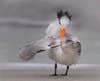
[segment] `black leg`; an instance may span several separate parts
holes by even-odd
[[[57,63],[55,63],[55,75],[57,75]]]
[[[57,63],[55,63],[55,71],[53,75],[53,76],[57,76]]]
[[[68,75],[69,67],[70,66],[67,66],[65,74],[67,76]]]

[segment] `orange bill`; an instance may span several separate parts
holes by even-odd
[[[60,28],[60,33],[61,39],[63,42],[65,35],[65,29],[64,28]]]

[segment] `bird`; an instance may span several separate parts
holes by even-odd
[[[46,30],[46,32],[44,33],[46,33],[45,37],[37,41],[33,42],[30,43],[24,46],[19,52],[19,54],[20,58],[26,61],[31,59],[34,58],[35,55],[42,52],[47,51],[49,58],[55,61],[55,65],[54,68],[55,70],[53,76],[57,76],[58,75],[57,72],[57,64],[59,63],[67,66],[66,69],[65,74],[62,74],[67,76],[68,74],[69,68],[72,64],[76,64],[80,56],[81,52],[81,43],[78,38],[73,35],[68,28],[68,27],[70,24],[72,15],[69,14],[68,11],[63,12],[62,10],[61,10],[57,12],[57,19],[51,22]]]
[[[55,73],[52,75],[57,76],[57,63],[64,64],[62,65],[67,65],[67,66],[65,74],[62,75],[68,75],[69,66],[73,64],[77,63],[78,60],[80,56],[81,50],[81,44],[79,40],[75,37],[70,35],[69,36],[67,32],[67,35],[65,35],[61,34],[61,37],[57,38],[52,40],[51,44],[48,46],[52,46],[51,47],[49,50],[49,54],[48,55],[51,59],[55,61]],[[64,33],[63,30],[62,33]]]

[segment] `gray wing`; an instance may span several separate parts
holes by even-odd
[[[67,38],[66,36],[65,45],[66,46],[62,46],[62,47],[66,54],[68,52],[67,49],[70,50],[74,51],[72,52],[79,55],[80,57],[81,51],[81,44],[79,40],[75,37],[71,36],[73,37]]]
[[[48,44],[49,46],[49,41],[46,39],[41,39],[41,40],[34,42],[31,43],[26,45],[22,48],[20,49],[19,54],[19,55],[21,59],[26,61],[32,59],[36,54],[41,52],[46,51],[50,48],[49,47]]]

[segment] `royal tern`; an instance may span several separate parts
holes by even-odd
[[[71,16],[68,15],[68,12],[65,12],[65,13],[61,11],[60,10],[57,14],[58,19],[51,23],[47,29],[46,32],[46,37],[45,37],[42,39],[38,41],[30,43],[20,50],[20,57],[24,60],[28,60],[32,58],[34,56],[40,52],[47,51],[48,51],[48,55],[51,59],[55,61],[55,72],[54,74],[56,77],[57,73],[57,63],[64,64],[62,65],[67,65],[67,67],[66,71],[64,75],[67,75],[68,74],[69,66],[73,64],[77,63],[79,57],[81,52],[81,46],[80,42],[75,36],[70,33],[67,27],[70,24]]]

